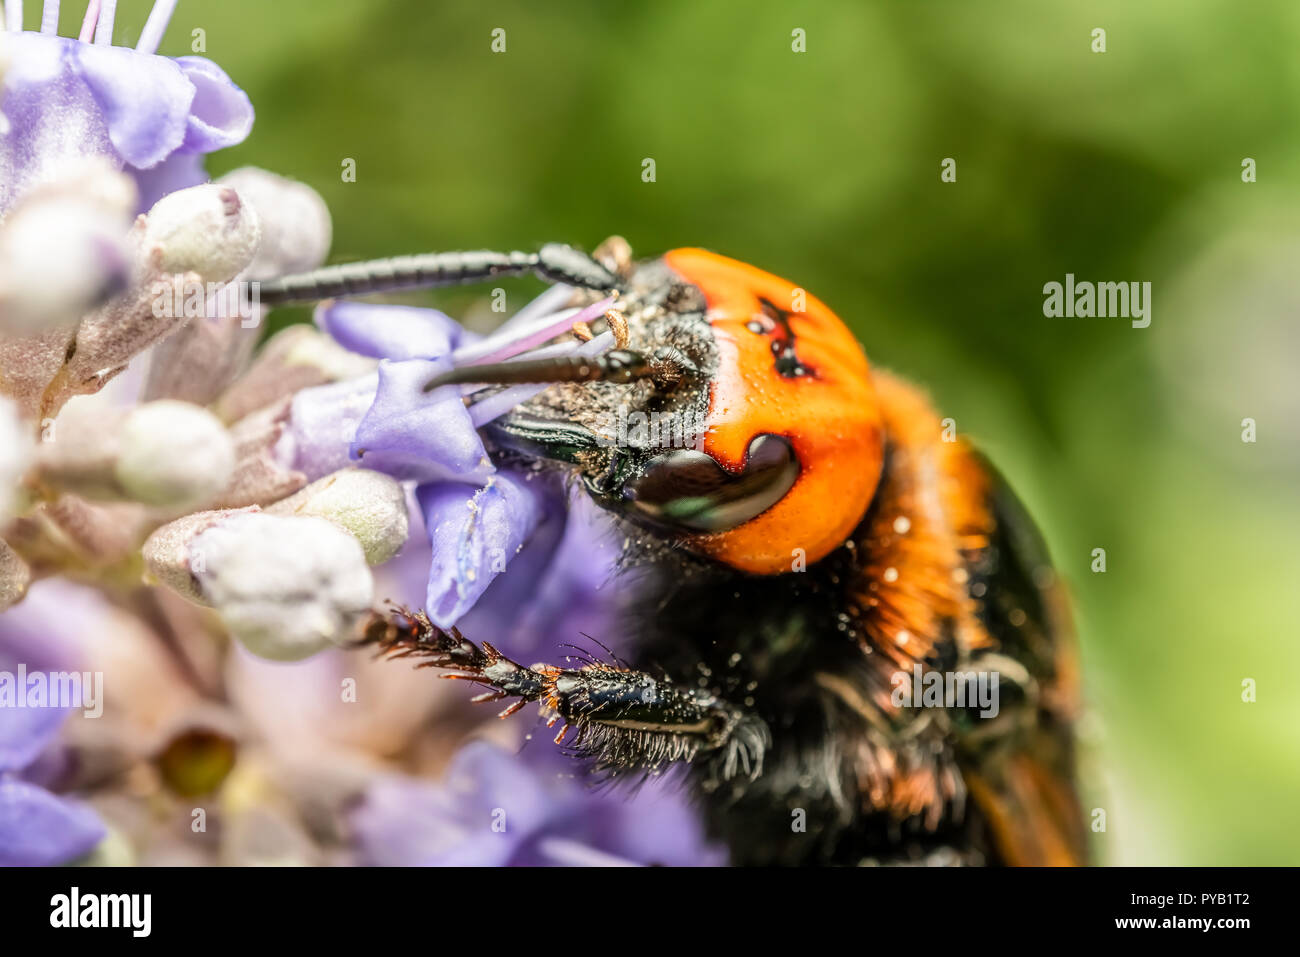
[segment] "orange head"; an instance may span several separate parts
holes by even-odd
[[[825,304],[792,283],[744,263],[698,249],[678,249],[663,257],[672,271],[702,291],[718,355],[718,368],[710,380],[704,451],[730,472],[743,470],[747,451],[756,436],[773,435],[787,439],[798,463],[799,472],[786,494],[762,513],[735,527],[693,539],[694,548],[738,569],[763,575],[789,571],[799,557],[813,563],[843,543],[864,515],[878,484],[884,455],[881,417],[864,352],[850,331]]]
[[[548,360],[538,371],[508,364],[464,373],[478,381],[552,381],[557,383],[488,428],[497,446],[534,458],[558,460],[575,465],[594,500],[692,551],[746,573],[774,576],[817,561],[841,545],[863,519],[880,479],[883,457],[883,422],[864,351],[840,319],[821,301],[791,283],[749,265],[699,249],[677,249],[656,260],[622,268],[619,295],[622,317],[608,325],[619,332],[620,347],[594,360]]]

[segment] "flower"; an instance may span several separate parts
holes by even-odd
[[[372,579],[360,541],[334,521],[308,514],[273,515],[255,508],[200,512],[172,522],[153,533],[142,549],[148,572],[190,600],[217,609],[229,631],[255,653],[272,660],[295,661],[346,640],[372,607]],[[406,508],[404,501],[391,508]]]
[[[0,693],[0,866],[47,866],[67,863],[90,852],[107,833],[96,814],[81,802],[52,792],[48,787],[58,776],[58,754],[53,742],[71,709],[64,707],[19,707]],[[56,641],[59,633],[71,620],[86,628],[94,624],[98,602],[92,591],[56,582],[38,583],[23,603],[0,616],[0,674],[16,684],[16,676],[70,670],[70,652]],[[13,687],[14,694],[26,694],[26,688]]]
[[[5,375],[0,380],[0,390],[16,399],[28,417],[51,418],[75,395],[93,393],[126,368],[131,358],[185,326],[192,318],[185,306],[206,283],[225,283],[254,256],[260,234],[257,215],[229,186],[199,185],[168,194],[132,226],[128,239],[132,255],[130,288],[84,316],[71,330],[55,328],[30,337],[0,338],[0,357]]]
[[[24,335],[73,324],[86,312],[129,286],[131,254],[126,237],[137,202],[136,185],[98,156],[23,195],[5,217],[0,232],[0,330]]]
[[[115,4],[91,1],[78,39],[57,37],[58,3],[45,4],[41,32],[23,31],[18,3],[7,32],[0,28],[0,218],[6,219],[0,237],[0,345],[0,391],[18,400],[25,418],[52,419],[70,396],[96,391],[123,369],[127,360],[187,325],[188,314],[158,315],[159,301],[182,302],[202,281],[224,282],[247,264],[259,240],[257,216],[241,209],[236,190],[225,186],[160,207],[158,200],[206,181],[201,160],[206,153],[243,141],[252,126],[253,112],[247,97],[213,62],[201,57],[165,58],[154,53],[174,9],[175,0],[156,2],[135,50],[111,46]],[[125,232],[130,213],[147,209],[154,215]],[[159,390],[153,398],[195,398]]]
[[[214,64],[196,56],[172,60],[153,54],[175,2],[158,0],[135,51],[110,46],[115,3],[92,1],[79,39],[55,37],[56,4],[46,4],[42,33],[0,33],[0,367],[0,433],[15,435],[0,463],[0,609],[0,667],[60,668],[64,659],[104,671],[113,721],[85,726],[54,709],[0,709],[0,863],[56,864],[78,859],[168,861],[361,861],[391,863],[714,863],[723,860],[678,789],[650,780],[634,795],[590,790],[527,720],[467,722],[459,687],[346,649],[374,605],[376,577],[386,593],[525,653],[555,659],[584,632],[618,648],[613,624],[624,591],[610,586],[620,551],[602,512],[570,492],[560,474],[493,463],[478,430],[546,386],[423,388],[434,375],[467,365],[564,353],[595,355],[613,345],[610,332],[580,344],[565,333],[602,313],[610,300],[576,308],[570,288],[552,288],[489,336],[477,336],[437,310],[338,302],[317,309],[316,326],[287,329],[256,351],[261,308],[236,312],[217,295],[242,283],[318,266],[330,247],[329,213],[312,189],[251,168],[205,184],[202,155],[242,139],[253,119],[247,99]],[[213,835],[189,829],[186,795],[197,779],[212,792]],[[110,397],[87,398],[124,370]],[[188,307],[194,287],[205,287],[196,312]],[[57,576],[74,575],[96,587],[73,586]],[[218,742],[208,766],[202,741]]]
[[[578,324],[600,316],[612,301],[607,299],[580,309],[557,308],[562,301],[552,290],[490,337],[472,338],[455,322],[437,310],[347,302],[329,302],[316,309],[316,324],[346,349],[380,360],[376,374],[301,391],[294,397],[287,436],[280,450],[286,465],[312,476],[355,462],[416,484],[416,496],[433,546],[424,606],[434,623],[450,628],[475,606],[498,575],[532,543],[528,575],[515,576],[515,592],[526,592],[544,570],[564,528],[565,496],[559,482],[547,475],[498,468],[489,457],[476,430],[546,387],[542,384],[507,387],[467,407],[461,387],[447,386],[425,393],[424,384],[451,368],[521,356],[559,353],[595,355],[611,346],[613,335],[607,332],[589,341],[543,345]]]
[[[148,209],[165,193],[206,181],[201,164],[202,155],[241,142],[250,131],[254,112],[247,97],[212,60],[195,56],[168,58],[154,53],[175,7],[175,0],[158,0],[134,50],[110,45],[115,5],[91,1],[78,39],[55,36],[58,4],[47,4],[41,32],[21,31],[21,24],[11,24],[5,40],[8,61],[0,97],[5,123],[0,136],[0,214],[5,213],[22,193],[57,177],[70,162],[89,156],[102,156],[134,177],[140,188],[140,209]]]
[[[37,449],[35,480],[50,488],[73,492],[94,500],[123,500],[168,507],[196,507],[205,503],[225,487],[235,467],[235,450],[231,436],[215,416],[196,405],[170,400],[160,400],[125,409],[104,410],[95,406],[74,406],[59,420],[58,441],[43,442]]]
[[[651,781],[632,794],[596,792],[572,778],[549,775],[486,741],[474,741],[457,752],[440,784],[394,776],[377,779],[349,818],[363,864],[394,866],[576,866],[643,865],[699,866],[725,864],[725,852],[705,838],[698,816],[677,794],[671,782]]]
[[[486,339],[473,337],[437,310],[343,302],[322,304],[315,323],[342,346],[380,361],[376,374],[300,391],[293,401],[285,453],[292,468],[329,471],[354,460],[414,483],[411,534],[405,550],[379,574],[379,593],[422,607],[436,623],[488,638],[514,655],[562,660],[566,644],[591,636],[593,653],[628,651],[616,625],[630,582],[614,585],[621,548],[610,519],[579,491],[568,492],[559,473],[518,470],[489,460],[476,429],[546,387],[534,384],[491,391],[467,408],[462,390],[448,386],[426,395],[422,386],[435,374],[460,365],[576,348],[590,354],[608,346],[609,334],[584,344],[546,344],[570,328],[603,312],[607,300],[580,310],[564,308],[571,290],[550,289]],[[393,774],[371,782],[349,820],[361,863],[396,865],[496,865],[723,864],[726,851],[706,840],[697,814],[676,779],[651,778],[633,792],[590,788],[546,734],[534,736],[526,716],[489,732],[514,742],[515,754],[480,739],[460,746],[439,783]]]
[[[42,33],[0,33],[0,313],[1,427],[42,441],[1,460],[0,609],[0,664],[36,661],[18,639],[33,615],[51,653],[68,638],[86,667],[104,668],[114,720],[91,734],[77,721],[55,747],[65,715],[50,710],[0,713],[0,863],[116,859],[111,844],[145,860],[561,864],[722,862],[679,789],[655,778],[634,793],[591,790],[528,720],[467,722],[458,688],[396,665],[367,660],[347,647],[379,594],[428,608],[434,620],[554,661],[584,632],[622,652],[614,624],[626,591],[611,586],[620,552],[608,519],[555,473],[493,462],[478,431],[546,386],[424,388],[435,375],[474,364],[565,354],[593,356],[613,345],[611,332],[581,343],[566,333],[603,312],[610,300],[576,308],[573,289],[552,288],[487,337],[473,334],[437,310],[343,302],[322,304],[311,327],[288,328],[257,350],[261,306],[237,310],[219,295],[244,283],[318,266],[330,247],[329,213],[312,189],[251,168],[206,185],[202,155],[243,139],[253,118],[247,99],[209,60],[153,54],[175,2],[158,0],[135,52],[110,46],[114,5],[93,0],[78,40],[55,37],[56,4],[46,4]],[[213,837],[179,826],[196,767],[212,795]],[[99,626],[52,613],[65,595],[86,593],[57,575],[90,580]],[[84,398],[124,370],[112,400]],[[201,741],[220,742],[217,766],[205,766]],[[106,825],[69,792],[90,797]]]

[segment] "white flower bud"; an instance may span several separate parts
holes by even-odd
[[[253,514],[260,510],[256,507],[245,509],[211,510],[188,515],[157,528],[146,540],[141,550],[146,570],[144,579],[147,584],[160,584],[171,589],[190,602],[201,605],[211,605],[210,601],[203,593],[196,575],[206,567],[206,556],[200,551],[191,553],[191,545],[203,532],[236,515]]]
[[[128,287],[132,260],[126,239],[137,194],[130,179],[104,163],[84,162],[71,167],[63,177],[26,194],[0,227],[0,327],[11,334],[27,335],[54,327],[71,326],[87,311]]]
[[[393,558],[406,540],[409,532],[406,496],[401,484],[387,475],[366,469],[346,469],[324,477],[291,496],[269,507],[267,512],[288,515],[315,516],[327,519],[342,527],[359,541],[370,565],[379,565]]]
[[[346,641],[372,606],[373,581],[358,540],[328,520],[312,517],[290,517],[247,511],[224,518],[194,538],[189,546],[190,570],[204,599],[216,609],[229,631],[253,653],[272,660],[292,661],[305,658],[335,643]],[[193,557],[202,556],[197,568]]]
[[[239,289],[211,297],[208,321],[192,320],[176,333],[159,343],[152,356],[146,398],[179,398],[206,405],[217,399],[246,367],[268,308],[247,297],[248,291]],[[255,211],[262,235],[252,260],[237,277],[237,281],[261,280],[314,268],[323,262],[330,244],[331,222],[324,202],[309,186],[248,166],[221,177],[219,185],[235,188],[240,199]],[[240,416],[255,406],[242,406]]]
[[[32,480],[44,486],[99,501],[128,501],[168,508],[186,508],[209,502],[229,483],[235,463],[234,439],[214,415],[198,406],[173,400],[153,401],[126,411],[83,400],[70,404],[49,428],[48,439],[38,446]]]
[[[264,279],[312,269],[324,262],[331,242],[331,219],[324,200],[310,186],[254,167],[242,167],[222,176],[217,183],[237,189],[239,196],[256,210],[262,231],[262,237],[256,255],[246,271],[249,279]]]
[[[142,240],[145,248],[160,250],[159,266],[167,273],[197,272],[204,283],[221,283],[232,279],[252,261],[260,239],[260,227],[256,213],[250,205],[243,202],[233,187],[205,184],[173,192],[159,200],[146,216]]]
[[[131,499],[150,505],[182,507],[197,505],[209,500],[227,485],[234,467],[235,452],[232,438],[220,421],[208,411],[198,406],[174,400],[163,400],[143,405],[132,411],[123,422],[115,474],[118,484]]]

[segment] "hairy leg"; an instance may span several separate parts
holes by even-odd
[[[592,759],[599,771],[611,777],[623,772],[653,772],[672,762],[690,762],[705,753],[718,762],[717,771],[725,779],[741,774],[756,778],[761,772],[763,755],[769,744],[769,733],[763,720],[703,689],[678,685],[616,662],[588,661],[578,668],[547,665],[521,666],[485,641],[479,647],[454,628],[447,632],[432,624],[424,613],[398,609],[393,615],[374,618],[363,641],[391,657],[420,659],[418,666],[445,669],[444,678],[470,681],[487,689],[472,700],[486,702],[514,699],[499,715],[504,719],[530,702],[537,702],[551,725],[564,721],[555,741],[561,744],[571,729],[577,731],[569,746],[578,754]]]

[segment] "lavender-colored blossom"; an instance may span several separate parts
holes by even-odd
[[[373,374],[299,390],[292,398],[288,426],[277,447],[276,454],[283,467],[304,473],[309,482],[354,464],[350,455],[352,441],[362,420],[374,403],[378,384],[378,374]]]
[[[371,785],[349,819],[362,863],[393,866],[610,865],[713,865],[725,863],[725,852],[705,839],[698,817],[679,796],[675,782],[651,781],[632,794],[595,792],[576,779],[547,773],[487,742],[473,741],[458,752],[439,785],[402,777],[382,778]]]
[[[399,479],[423,483],[445,481],[457,483],[483,481],[495,471],[457,388],[447,387],[424,393],[423,385],[452,366],[450,356],[380,361],[375,401],[359,425],[349,454],[367,468],[383,471]]]
[[[564,497],[557,482],[536,475],[497,470],[477,433],[479,427],[540,391],[544,385],[523,385],[500,390],[467,407],[465,386],[446,386],[426,393],[424,385],[440,373],[459,366],[562,351],[594,355],[613,344],[609,332],[586,343],[558,343],[535,349],[580,322],[602,315],[609,299],[581,309],[560,309],[560,299],[551,290],[491,337],[478,340],[438,310],[347,302],[327,302],[316,311],[316,324],[348,349],[381,360],[377,375],[301,391],[293,400],[289,427],[278,451],[284,464],[312,477],[354,463],[418,484],[417,497],[430,531],[432,551],[424,604],[435,623],[448,628],[470,612],[496,578],[519,556],[512,592],[525,595],[546,570],[563,528]]]
[[[565,646],[576,643],[604,655],[603,645],[621,656],[630,651],[619,623],[627,597],[635,591],[635,573],[619,571],[621,540],[605,512],[600,511],[581,490],[570,490],[567,501],[555,475],[537,477],[548,484],[545,517],[511,561],[505,574],[496,574],[475,602],[456,622],[466,634],[481,636],[524,660],[561,660],[573,650]],[[396,559],[376,570],[376,594],[410,607],[425,607],[430,589],[432,544],[418,500],[409,507],[410,537]],[[466,485],[461,494],[470,495],[476,490]],[[536,747],[535,752],[557,751],[548,747]]]
[[[297,612],[295,593],[315,579],[294,566],[328,554],[318,543],[295,546],[283,534],[289,523],[329,534],[350,560],[329,565],[329,588],[308,587],[313,602],[338,587],[340,617],[359,618],[371,607],[367,561],[384,562],[405,538],[404,496],[413,500],[410,540],[390,565],[418,579],[409,603],[425,607],[435,622],[499,644],[512,655],[562,662],[568,641],[627,652],[617,623],[627,591],[613,585],[620,549],[608,518],[555,474],[493,463],[478,430],[547,387],[541,383],[479,389],[471,384],[424,388],[439,373],[477,364],[560,354],[594,356],[613,345],[609,331],[584,344],[564,336],[576,323],[598,319],[612,300],[572,308],[573,290],[556,286],[486,337],[475,336],[437,310],[345,302],[326,303],[316,313],[317,339],[339,355],[300,378],[301,356],[285,356],[257,385],[221,404],[241,411],[233,435],[271,438],[236,442],[241,466],[247,447],[295,481],[272,496],[359,464],[387,476],[349,471],[257,513],[252,509],[185,538],[176,527],[209,520],[192,514],[168,525],[181,548],[143,549],[151,575],[182,594],[194,589],[221,610],[232,633],[268,657],[295,658],[316,650],[318,636],[348,630]],[[364,862],[386,864],[717,864],[726,854],[705,838],[698,816],[677,783],[654,778],[634,792],[591,789],[540,729],[543,720],[531,709],[508,723],[493,723],[500,741],[517,735],[517,751],[476,740],[457,751],[439,784],[396,775],[372,779],[373,755],[354,766],[341,758],[329,803],[360,793],[351,818],[355,851]],[[135,51],[111,46],[114,4],[93,0],[78,40],[56,37],[57,4],[47,4],[39,35],[9,24],[0,89],[0,217],[79,160],[98,158],[135,179],[143,209],[165,194],[203,181],[202,156],[246,137],[254,115],[246,97],[210,60],[154,55],[176,0],[158,0]],[[106,830],[94,811],[68,795],[70,751],[58,745],[64,710],[0,708],[0,864],[57,864],[76,860],[100,844]],[[50,637],[70,627],[95,635],[77,611],[78,587],[45,580],[18,607],[0,617],[0,670],[68,669]],[[337,718],[340,758],[355,742],[336,715],[360,713],[353,703],[334,709],[341,674],[352,677],[355,658],[329,651],[300,668],[320,670],[324,683],[302,698]],[[233,257],[219,276],[265,274],[249,263],[255,238],[219,249]],[[399,754],[407,738],[374,711],[375,754]],[[387,512],[356,516],[359,483],[377,480]],[[307,726],[290,708],[265,714],[284,731]],[[424,728],[433,705],[408,709],[405,728]],[[88,328],[115,342],[122,323],[106,319]],[[210,401],[229,379],[208,376],[200,403]],[[193,345],[178,339],[164,356],[169,367]],[[363,689],[362,701],[418,697]],[[265,688],[284,688],[284,674],[265,668]],[[176,221],[202,230],[202,219],[180,207]],[[140,226],[169,234],[167,218],[159,214]],[[223,830],[238,835],[240,811],[231,809]],[[449,750],[460,743],[451,729],[439,744]],[[306,243],[318,261],[329,242]],[[232,700],[251,708],[234,679]],[[284,429],[258,431],[263,416]],[[384,674],[415,676],[393,665]],[[400,687],[395,677],[372,688]],[[96,799],[109,816],[114,804]]]
[[[468,335],[456,321],[436,310],[396,305],[378,305],[336,300],[316,309],[314,317],[316,325],[349,351],[374,358],[389,359],[430,359],[449,355]]]
[[[403,480],[423,482],[446,480],[480,484],[495,471],[456,388],[423,393],[423,384],[450,366],[452,353],[467,335],[454,321],[436,310],[332,301],[316,311],[316,324],[344,347],[360,355],[383,359],[377,374],[299,391],[293,401],[289,426],[279,454],[285,464],[314,478],[350,464],[361,464]]]
[[[0,866],[46,866],[66,863],[91,851],[107,833],[95,813],[82,803],[46,790],[49,767],[57,764],[55,739],[70,709],[61,707],[12,707],[0,700]],[[87,590],[51,580],[34,585],[25,601],[0,615],[0,670],[15,680],[21,664],[28,674],[71,670],[70,653],[55,641],[67,619],[92,620],[97,610],[87,606]]]
[[[594,655],[606,656],[606,651],[622,656],[632,654],[622,622],[627,596],[636,592],[637,572],[620,569],[622,538],[607,515],[580,489],[571,490],[558,542],[547,551],[545,564],[516,608],[494,594],[470,615],[504,609],[506,614],[496,614],[491,631],[516,654],[535,659],[556,660],[573,651],[565,645],[573,643],[586,646]],[[479,633],[476,620],[463,622],[474,634]],[[527,558],[527,549],[515,561],[522,565]]]
[[[417,494],[431,542],[432,554],[425,609],[433,622],[448,628],[473,607],[499,573],[549,523],[549,550],[531,549],[532,566],[524,576],[519,568],[513,576],[519,583],[515,591],[522,591],[539,578],[557,542],[564,502],[552,477],[503,471],[489,477],[481,488],[448,481],[421,486]]]
[[[379,570],[381,593],[425,608],[433,622],[493,641],[515,656],[563,661],[566,643],[586,643],[596,655],[628,651],[617,624],[626,591],[614,585],[620,549],[608,517],[578,492],[568,492],[558,473],[516,471],[451,453],[472,434],[471,450],[481,449],[475,429],[540,391],[542,384],[490,391],[466,410],[462,386],[422,392],[422,384],[443,368],[567,350],[593,354],[611,342],[608,332],[589,343],[544,345],[578,322],[603,313],[606,301],[581,310],[563,308],[572,292],[553,288],[487,338],[473,340],[437,311],[353,303],[322,306],[316,323],[350,349],[382,360],[378,377],[300,392],[294,414],[299,454],[333,444],[338,456],[337,419],[322,413],[369,395],[375,397],[351,451],[372,467],[385,468],[384,457],[370,454],[377,437],[393,457],[386,462],[393,474],[407,478],[437,470],[438,480],[418,482],[409,542],[390,568]],[[459,750],[440,784],[395,775],[371,783],[351,818],[354,842],[363,863],[398,865],[495,865],[722,864],[726,852],[705,840],[697,814],[677,781],[649,780],[636,793],[593,789],[572,771],[571,759],[541,733],[528,736],[517,755],[478,740]],[[525,713],[514,720],[521,738],[542,719]]]
[[[101,156],[135,177],[140,190],[140,210],[149,209],[163,194],[206,181],[201,164],[202,155],[243,141],[251,128],[254,113],[246,95],[210,59],[194,56],[170,58],[154,54],[175,2],[159,0],[135,50],[110,45],[114,7],[91,3],[80,39],[53,36],[53,24],[41,32],[21,31],[21,24],[10,23],[6,39],[9,61],[0,95],[0,215],[9,210],[18,196],[36,185],[56,178],[71,162],[89,156]]]

